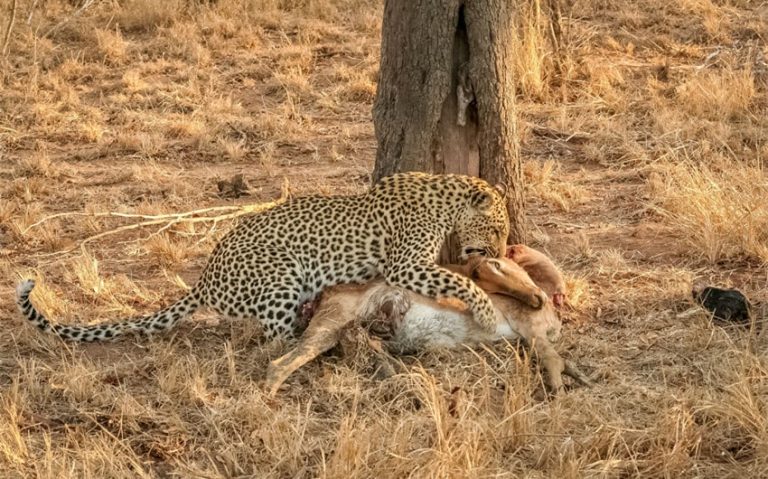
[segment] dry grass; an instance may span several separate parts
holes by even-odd
[[[522,144],[533,238],[562,264],[571,293],[562,351],[594,376],[598,386],[548,400],[541,397],[541,380],[526,358],[504,345],[480,352],[436,353],[405,360],[409,373],[377,382],[366,355],[354,353],[325,357],[296,374],[278,400],[268,400],[259,387],[269,361],[285,352],[285,344],[264,345],[256,323],[224,321],[207,312],[167,336],[103,345],[71,346],[22,325],[13,303],[13,286],[22,277],[37,278],[34,301],[56,321],[88,323],[155,310],[193,284],[223,224],[177,225],[161,233],[130,231],[87,244],[88,250],[52,255],[116,224],[113,219],[94,216],[61,217],[33,227],[43,217],[66,211],[115,211],[153,215],[226,204],[217,194],[216,181],[245,173],[253,195],[236,201],[260,202],[277,198],[285,175],[294,194],[363,191],[375,152],[370,110],[377,77],[381,5],[359,0],[146,1],[96,2],[77,16],[71,1],[21,2],[7,57],[0,62],[0,316],[5,332],[0,342],[0,465],[4,477],[768,477],[768,347],[764,331],[714,325],[688,299],[691,283],[700,280],[741,288],[756,303],[757,321],[766,321],[768,242],[768,131],[765,8],[754,2],[575,1],[564,13],[560,50],[553,51],[547,2],[525,0],[518,21],[519,111],[527,126]],[[0,0],[0,11],[7,12],[11,1]]]
[[[712,120],[718,120],[724,117],[728,119],[736,119],[740,115],[748,114],[750,105],[756,94],[756,90],[751,68],[747,68],[740,71],[726,70],[721,72],[709,73],[695,77],[679,86],[677,93],[681,105],[694,117]]]
[[[738,258],[768,263],[768,206],[765,201],[768,196],[768,178],[762,165],[752,166],[726,161],[714,167],[706,165],[697,165],[681,159],[678,163],[660,165],[659,171],[650,175],[648,183],[651,197],[657,202],[657,209],[682,244],[712,263]]]
[[[520,52],[516,57],[514,68],[517,80],[522,92],[527,96],[539,99],[543,97],[548,87],[548,77],[552,72],[552,64],[551,51],[547,42],[547,34],[550,29],[549,16],[542,10],[541,0],[532,0],[521,3],[521,12],[518,18],[518,34],[515,39],[515,45],[516,51]]]
[[[589,192],[574,183],[560,181],[559,176],[562,172],[561,164],[553,160],[549,160],[542,162],[529,162],[524,165],[524,177],[528,193],[554,209],[566,212],[570,211],[574,206],[587,202],[590,196]]]

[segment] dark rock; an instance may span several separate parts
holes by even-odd
[[[723,321],[728,321],[742,323],[749,323],[751,315],[751,305],[748,299],[739,291],[735,289],[723,289],[715,287],[702,287],[693,287],[692,294],[694,301],[712,314],[715,319]]]

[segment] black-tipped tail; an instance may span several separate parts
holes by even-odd
[[[86,342],[105,340],[111,340],[124,335],[129,332],[142,332],[148,334],[169,330],[175,326],[180,320],[193,313],[201,304],[199,296],[195,290],[191,291],[177,302],[158,312],[148,316],[99,325],[85,326],[52,325],[41,313],[36,310],[30,299],[30,294],[35,286],[34,280],[25,280],[18,285],[16,290],[17,300],[17,305],[24,317],[42,331],[51,331],[66,340]]]

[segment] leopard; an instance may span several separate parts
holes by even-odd
[[[431,298],[454,298],[466,304],[478,324],[488,332],[496,329],[496,313],[488,295],[468,278],[436,264],[441,248],[448,235],[456,234],[459,259],[465,261],[472,256],[499,257],[504,255],[510,228],[506,189],[478,178],[464,175],[405,172],[382,178],[365,192],[352,195],[311,195],[292,198],[269,209],[244,216],[215,245],[196,283],[180,299],[155,313],[134,318],[83,325],[52,324],[29,300],[36,282],[30,278],[17,285],[17,305],[23,316],[41,331],[53,333],[64,340],[79,342],[113,340],[129,333],[150,334],[168,331],[201,307],[208,307],[227,318],[259,320],[267,340],[294,338],[302,307],[327,288],[342,284],[363,284],[380,277],[388,284]]]

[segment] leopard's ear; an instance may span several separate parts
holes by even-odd
[[[498,183],[494,185],[494,187],[499,194],[501,195],[502,199],[506,199],[507,198],[508,190],[507,185],[500,183]]]
[[[497,184],[492,186],[483,181],[478,184],[473,185],[470,197],[470,204],[475,208],[482,211],[489,209],[498,199],[497,194],[502,200],[506,200],[508,188],[502,184]]]
[[[493,190],[488,189],[475,188],[472,192],[470,196],[470,205],[475,208],[481,211],[487,210],[493,205],[494,199],[493,194],[494,196]]]

